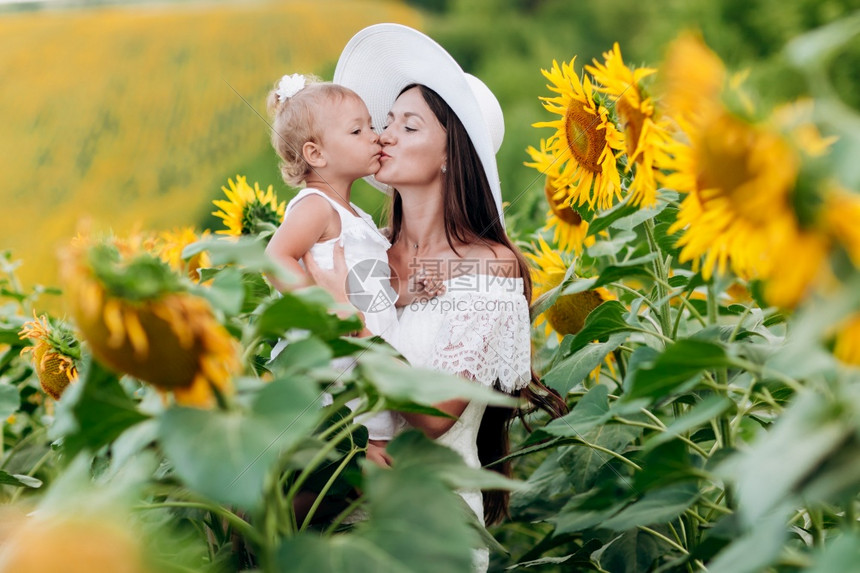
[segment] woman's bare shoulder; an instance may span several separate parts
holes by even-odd
[[[472,245],[470,251],[470,257],[477,259],[487,268],[481,271],[482,274],[491,274],[495,276],[520,277],[520,261],[512,249],[505,245],[493,242],[487,242]]]

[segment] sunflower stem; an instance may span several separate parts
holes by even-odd
[[[716,325],[718,321],[718,310],[717,294],[713,277],[707,284],[707,311],[708,323],[711,325]]]
[[[622,381],[626,378],[626,362],[624,357],[620,349],[615,349],[617,350],[613,350],[613,355],[616,361],[618,367],[619,373],[619,380]],[[619,382],[618,386],[621,387],[621,383]]]
[[[808,508],[808,513],[812,527],[811,528],[811,532],[813,540],[813,546],[820,547],[823,545],[824,537],[824,533],[823,513],[820,508]]]
[[[587,441],[579,438],[579,441],[585,446],[608,455],[615,458],[638,471],[642,471],[642,467],[624,456],[612,450]]]
[[[739,318],[727,342],[734,342],[742,327],[743,323],[749,315],[751,311],[751,307],[746,306],[743,312]]]
[[[858,528],[857,517],[855,505],[855,496],[848,494],[845,499],[845,505],[844,520],[845,528],[850,532],[856,532]]]
[[[304,519],[299,531],[304,531],[310,524],[313,517],[329,490],[333,485],[335,481],[341,474],[349,463],[361,449],[353,448],[347,456],[346,456],[321,489]]]
[[[139,510],[144,510],[166,508],[174,508],[199,509],[210,512],[223,518],[235,529],[248,539],[262,547],[265,545],[265,541],[258,531],[246,521],[236,514],[224,507],[219,505],[193,501],[164,501],[141,504],[133,507],[132,509]]]
[[[659,432],[666,432],[667,428],[663,425],[659,426],[645,422],[639,422],[623,418],[619,416],[614,416],[612,420],[624,425],[639,427]],[[708,456],[707,452],[685,435],[680,434],[676,437],[685,443],[702,456],[707,458]]]
[[[668,296],[668,292],[665,285],[668,283],[668,274],[661,257],[661,251],[654,235],[654,223],[652,219],[648,219],[643,224],[648,242],[650,251],[655,254],[655,258],[653,262],[654,271],[658,279],[656,283],[657,297],[660,302],[660,308],[658,314],[662,331],[664,335],[668,337],[672,332],[672,325],[670,315],[670,309]]]
[[[661,540],[680,552],[685,555],[689,555],[689,552],[685,548],[675,541],[660,533],[648,527],[639,525],[637,528],[644,532],[648,533]]]
[[[3,265],[3,269],[6,275],[12,292],[22,295],[24,294],[22,286],[14,270],[14,265],[9,263],[12,262],[9,257],[5,257],[7,263]],[[22,297],[20,304],[25,315],[29,315],[32,311],[32,302],[30,297]]]
[[[352,501],[341,513],[336,516],[324,532],[323,531],[322,537],[327,537],[331,536],[347,517],[364,502],[364,496],[360,496]]]
[[[254,336],[244,345],[245,349],[241,357],[241,363],[244,367],[246,371],[251,371],[257,373],[253,367],[257,349],[262,341],[262,338],[258,336]]]
[[[744,369],[756,375],[760,378],[766,378],[770,377],[782,382],[796,393],[802,392],[803,388],[802,384],[796,380],[776,370],[767,368],[741,358],[734,357],[730,357],[729,361],[732,366]]]
[[[658,310],[654,302],[642,296],[642,293],[630,287],[619,282],[614,282],[609,284],[614,288],[633,294],[636,298],[642,298],[643,302],[651,308],[655,310]]]
[[[718,324],[719,318],[719,307],[717,298],[718,294],[716,288],[715,280],[712,278],[707,284],[707,311],[708,321],[710,325],[714,325]],[[719,417],[718,424],[719,434],[719,440],[722,448],[727,449],[733,447],[733,440],[732,429],[729,414],[724,414]],[[728,377],[726,368],[715,368],[716,381],[719,386],[726,388],[724,392],[725,397],[730,399],[728,389]],[[737,331],[737,326],[732,335],[732,339]],[[727,498],[731,497],[729,492],[727,492]]]
[[[707,325],[706,319],[701,315],[695,307],[689,300],[687,297],[679,296],[680,301],[690,312],[693,316],[703,327]],[[662,280],[652,271],[649,275],[655,282],[655,284],[662,284],[667,290],[667,297],[670,299],[674,298],[684,291],[684,289],[680,289],[674,294],[671,292],[672,288],[668,281]]]
[[[322,447],[302,471],[293,483],[287,493],[285,497],[288,506],[292,506],[294,499],[313,472],[337,446],[340,442],[347,438],[352,432],[357,424],[350,424],[342,430]]]
[[[56,453],[49,448],[39,459],[25,475],[29,477],[34,477],[41,467]],[[16,488],[11,497],[9,502],[10,504],[14,503],[26,488],[22,487]]]

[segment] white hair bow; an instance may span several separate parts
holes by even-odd
[[[295,73],[290,75],[284,75],[279,82],[278,87],[276,91],[279,101],[283,101],[294,96],[298,92],[305,87],[305,78],[303,75]]]

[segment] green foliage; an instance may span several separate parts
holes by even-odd
[[[159,438],[167,458],[173,466],[178,477],[190,487],[216,502],[234,506],[249,511],[259,511],[263,498],[264,483],[267,473],[279,458],[294,450],[311,430],[319,423],[320,410],[317,406],[317,393],[314,382],[307,377],[295,376],[274,380],[263,387],[256,395],[249,411],[209,412],[191,408],[170,408],[162,414],[159,421]],[[207,438],[201,442],[195,439],[199,434]]]
[[[512,407],[513,400],[446,374],[409,367],[387,344],[349,337],[362,323],[333,314],[334,299],[317,287],[276,294],[264,277],[282,274],[264,254],[265,233],[239,241],[209,240],[185,248],[185,259],[205,251],[211,262],[187,293],[205,298],[241,350],[243,373],[232,380],[236,392],[220,392],[212,409],[184,407],[145,384],[102,367],[83,346],[81,376],[56,404],[43,398],[33,364],[18,354],[27,344],[18,334],[40,292],[24,293],[14,278],[15,264],[4,254],[0,324],[0,356],[0,500],[33,504],[45,518],[109,506],[134,531],[158,570],[471,571],[473,548],[491,546],[492,570],[533,567],[542,571],[666,571],[843,573],[856,566],[860,465],[860,377],[833,355],[833,330],[860,305],[856,268],[845,259],[840,286],[792,315],[766,306],[759,295],[732,300],[729,279],[707,279],[689,264],[678,262],[677,238],[667,232],[677,218],[679,194],[663,189],[657,208],[641,210],[625,204],[593,215],[589,234],[595,239],[555,289],[543,296],[534,311],[543,311],[564,295],[607,286],[619,295],[591,311],[581,331],[554,342],[535,334],[545,383],[565,397],[571,411],[554,421],[536,415],[511,426],[515,479],[466,465],[457,454],[414,431],[402,433],[386,447],[394,466],[385,470],[367,462],[368,436],[358,417],[388,409],[439,415],[438,403],[458,397]],[[508,225],[528,238],[543,219],[538,178],[520,167],[524,142],[534,139],[529,124],[542,116],[535,95],[545,91],[536,67],[577,54],[583,64],[620,39],[630,60],[653,59],[678,26],[698,23],[709,43],[736,65],[760,59],[768,72],[753,71],[752,82],[782,81],[758,93],[764,99],[824,86],[822,121],[844,136],[831,167],[845,181],[857,181],[855,116],[842,105],[857,103],[834,61],[853,67],[858,17],[845,18],[851,3],[802,1],[786,6],[774,0],[646,3],[489,0],[436,2],[429,32],[498,93],[508,116],[508,137],[499,158],[508,201],[514,203]],[[112,254],[93,254],[102,282],[116,286],[110,294],[156,293],[185,283],[157,261],[115,273]],[[510,520],[486,531],[455,492],[482,488],[511,490]],[[836,20],[832,27],[782,44],[809,26]],[[592,279],[577,278],[576,264],[596,269]],[[273,358],[273,345],[284,336],[291,342]],[[354,367],[334,368],[332,358],[346,358]]]

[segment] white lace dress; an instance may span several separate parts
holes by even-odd
[[[398,310],[399,325],[389,341],[412,365],[460,375],[486,386],[493,386],[508,392],[524,387],[530,381],[530,321],[528,304],[524,295],[523,279],[473,274],[447,279],[445,293],[425,303],[414,303]],[[470,467],[480,467],[477,446],[477,433],[487,404],[471,401],[451,428],[436,441],[458,452]],[[459,492],[483,524],[483,502],[480,490],[467,490]],[[486,570],[488,559],[487,550],[475,552],[475,570]]]

